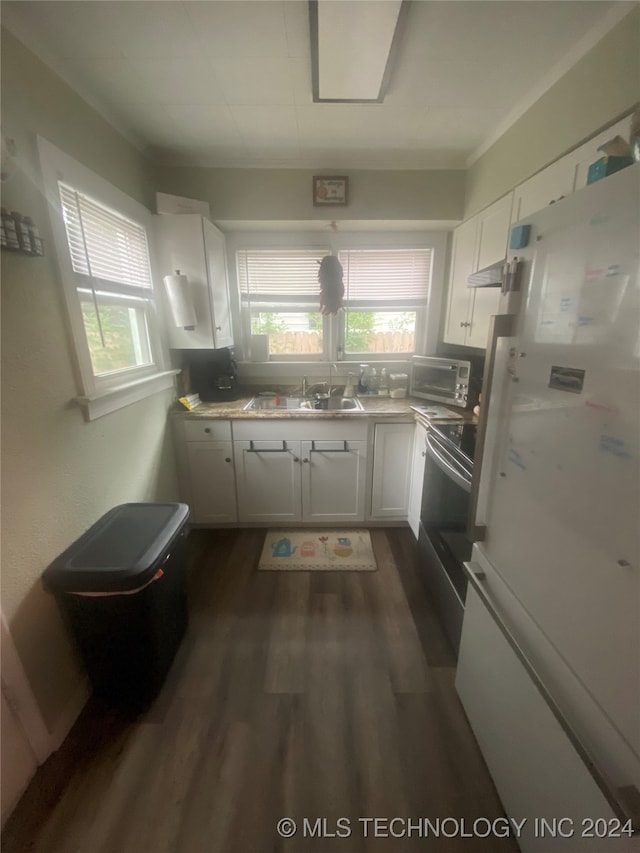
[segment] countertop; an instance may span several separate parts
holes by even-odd
[[[255,394],[248,394],[234,401],[226,402],[203,402],[193,411],[186,411],[180,406],[178,410],[186,419],[255,419],[262,420],[285,419],[336,419],[372,417],[385,419],[402,418],[413,418],[425,424],[429,420],[413,410],[412,406],[426,406],[426,401],[415,398],[392,399],[388,397],[366,396],[358,397],[364,410],[341,410],[300,412],[300,410],[285,410],[243,411],[243,407],[248,404]],[[477,417],[469,411],[464,411],[461,422],[477,423]]]

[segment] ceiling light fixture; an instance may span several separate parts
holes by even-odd
[[[394,56],[409,4],[403,0],[309,0],[313,98],[314,102],[353,103],[382,103],[387,89]]]

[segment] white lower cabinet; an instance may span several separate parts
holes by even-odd
[[[239,511],[239,520],[246,522],[268,522],[284,523],[301,520],[300,441],[257,439],[234,441]]]
[[[419,534],[419,526],[422,504],[422,496],[426,455],[426,428],[420,424],[416,424],[414,430],[414,438],[411,469],[411,483],[409,493],[408,518],[409,525],[417,540]]]
[[[380,518],[407,519],[414,431],[414,423],[380,423],[375,425],[374,434],[374,450],[372,488],[371,517],[376,519]]]
[[[367,425],[365,421],[351,422],[341,419],[332,423],[293,419],[286,422],[274,420],[270,422],[248,420],[234,422],[234,448],[240,522],[265,522],[283,524],[291,522],[344,523],[364,521],[367,447]]]
[[[190,442],[187,446],[188,471],[191,484],[191,503],[192,521],[200,523],[220,523],[235,522],[237,518],[234,468],[233,463],[233,446],[231,440],[221,442]]]
[[[179,415],[174,422],[179,476],[182,498],[189,504],[191,511],[190,521],[197,524],[225,524],[237,522],[237,511],[235,477],[230,422],[223,420],[199,420],[188,421]]]
[[[364,502],[367,442],[362,440],[336,440],[302,441],[302,520],[315,522],[350,521],[358,522],[364,520]]]

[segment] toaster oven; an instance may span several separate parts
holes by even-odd
[[[481,377],[475,375],[471,361],[431,356],[413,356],[412,361],[410,393],[412,397],[439,402],[463,408],[471,407],[477,403],[477,395],[480,388]]]

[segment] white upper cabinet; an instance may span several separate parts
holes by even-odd
[[[524,218],[586,186],[589,167],[604,155],[598,150],[599,146],[619,135],[628,142],[632,116],[628,116],[553,163],[516,188],[514,196],[512,224]]]
[[[604,155],[597,148],[618,135],[629,142],[632,116],[630,115],[596,136],[567,156],[573,159],[575,176],[574,191],[584,188],[587,184],[588,171],[590,166]]]
[[[203,349],[218,348],[233,345],[225,240],[224,235],[208,220],[197,214],[161,215],[155,217],[158,252],[158,270],[162,277],[179,272],[187,276],[197,322],[193,330],[175,326],[167,304],[164,288],[169,346],[178,349]]]
[[[514,195],[513,213],[512,222],[516,222],[561,199],[573,192],[575,176],[575,165],[568,157],[560,159],[532,177],[516,188]]]
[[[458,227],[454,233],[447,313],[444,342],[482,348],[486,347],[490,317],[498,311],[500,291],[499,287],[485,288],[469,288],[468,279],[470,274],[500,261],[506,257],[511,214],[513,193],[509,193]]]
[[[459,343],[464,344],[467,334],[466,330],[469,326],[469,315],[471,303],[468,286],[468,277],[473,272],[477,251],[477,221],[475,216],[455,229],[453,238],[451,268],[448,297],[448,307],[444,340],[450,343]]]
[[[478,215],[478,246],[475,270],[479,270],[505,259],[506,255],[511,214],[513,193],[510,193],[494,203]]]

